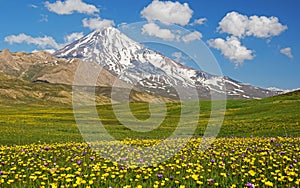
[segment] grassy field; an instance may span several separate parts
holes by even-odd
[[[258,100],[231,100],[227,101],[227,107],[223,125],[218,137],[229,137],[233,136],[238,137],[261,136],[300,136],[300,96],[298,92],[293,94],[280,96]],[[10,106],[7,104],[4,106],[0,106],[0,144],[5,145],[19,144],[17,145],[40,142],[46,142],[47,143],[56,142],[83,141],[75,121],[72,107],[67,105],[52,105],[48,104],[38,106],[33,104],[18,104]],[[102,105],[96,107],[100,118],[107,131],[113,136],[118,139],[129,138],[164,138],[169,136],[176,127],[179,121],[181,109],[180,103],[169,103],[167,106],[167,115],[160,126],[152,131],[143,133],[132,131],[120,123],[113,112],[112,105]],[[211,101],[201,101],[198,126],[195,132],[196,137],[202,136],[210,117],[211,110]],[[135,117],[142,120],[150,117],[149,106],[147,103],[131,103],[130,107]],[[187,122],[187,124],[192,123],[198,122]],[[183,114],[188,117],[189,114]]]
[[[192,117],[193,108],[188,108],[184,115],[189,121],[185,121],[184,125],[196,124],[197,128],[192,139],[176,139],[170,140],[148,154],[143,152],[146,147],[158,145],[176,129],[181,115],[181,105],[195,107],[195,103],[168,103],[166,116],[159,127],[151,131],[144,133],[133,131],[121,124],[117,118],[111,105],[100,105],[96,107],[99,116],[108,133],[123,142],[110,142],[105,141],[94,143],[99,147],[95,150],[83,140],[74,118],[73,109],[69,105],[49,104],[1,104],[0,110],[0,187],[21,187],[111,187],[115,188],[148,187],[174,187],[178,188],[193,187],[245,187],[249,188],[260,187],[300,187],[299,171],[300,167],[300,124],[300,96],[298,91],[294,93],[260,100],[227,100],[227,109],[224,118],[224,122],[217,139],[205,150],[200,149],[211,141],[201,138],[209,121],[217,121],[213,118],[210,120],[211,110],[211,101],[200,101],[200,113]],[[150,117],[149,105],[145,103],[131,103],[130,108],[136,119],[145,120]],[[84,121],[91,120],[89,116],[85,116],[88,110],[80,108]],[[160,115],[161,109],[157,108],[155,112]],[[128,146],[136,148],[136,150],[128,150]],[[180,148],[180,151],[173,153],[175,148]],[[134,122],[129,117],[127,123]],[[122,107],[121,103],[116,107]],[[125,114],[130,112],[124,110]],[[103,154],[109,158],[104,158]]]

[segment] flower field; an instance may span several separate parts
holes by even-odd
[[[31,144],[20,146],[16,145],[12,146],[0,146],[0,187],[120,187],[234,187],[299,187],[300,181],[299,169],[300,165],[300,138],[296,137],[276,137],[272,138],[260,137],[252,138],[218,138],[204,151],[198,149],[202,139],[198,138],[191,139],[185,147],[173,157],[159,164],[155,164],[151,166],[140,166],[122,165],[121,163],[113,162],[100,156],[85,143],[77,143],[73,142],[45,144]],[[135,144],[142,148],[156,143],[158,140],[127,140],[122,144]],[[109,151],[113,151],[114,144],[107,144],[103,149]]]
[[[180,105],[176,103],[167,104],[168,112],[166,117],[161,126],[149,132],[140,132],[132,131],[121,124],[115,116],[111,105],[105,105],[97,106],[99,116],[108,133],[122,142],[102,142],[96,143],[97,149],[84,142],[81,134],[77,126],[71,106],[46,106],[32,106],[24,105],[0,106],[0,188],[46,187],[93,187],[115,188],[122,187],[168,187],[185,188],[202,187],[240,187],[244,188],[263,187],[280,187],[296,188],[300,187],[300,175],[299,171],[300,161],[300,95],[297,93],[259,100],[228,100],[223,124],[216,140],[205,150],[200,150],[204,141],[199,138],[193,138],[184,146],[185,140],[169,140],[169,145],[163,145],[148,155],[143,152],[144,148],[153,145],[158,145],[173,132],[180,118]],[[195,137],[202,137],[210,117],[210,101],[201,101],[201,108],[199,116],[198,126],[195,132]],[[147,118],[150,113],[148,104],[131,103],[131,109],[136,117],[142,120]],[[133,153],[124,151],[124,146],[135,146],[139,152]],[[178,152],[172,152],[172,146],[184,147]],[[122,161],[115,162],[109,159],[121,159]],[[159,163],[164,156],[169,159]],[[142,166],[148,162],[153,165]]]

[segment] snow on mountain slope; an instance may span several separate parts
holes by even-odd
[[[175,89],[179,87],[187,93],[184,94],[190,98],[193,96],[188,96],[191,90],[197,90],[197,94],[202,98],[210,98],[212,93],[221,95],[225,92],[229,98],[261,98],[274,95],[279,91],[272,91],[255,87],[237,82],[227,77],[214,76],[207,73],[184,66],[165,56],[155,51],[151,50],[127,37],[127,36],[115,28],[110,27],[100,31],[95,31],[54,53],[57,57],[72,58],[77,57],[89,62],[96,62],[104,68],[120,79],[146,92],[169,97],[178,98],[178,93]]]

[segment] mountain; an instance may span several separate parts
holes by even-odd
[[[270,87],[266,89],[268,89],[268,90],[280,92],[280,94],[290,93],[295,91],[299,91],[300,89],[300,88],[292,89],[290,90],[286,89],[282,89],[274,87]]]
[[[281,98],[279,97],[288,96],[292,96],[299,97],[300,95],[300,89],[299,88],[288,92],[283,93],[279,95],[275,96],[276,97]]]
[[[177,99],[183,96],[187,99],[194,99],[200,97],[200,99],[210,99],[212,93],[215,96],[222,96],[225,92],[228,98],[262,98],[279,94],[282,91],[277,91],[259,88],[246,84],[238,82],[227,77],[211,75],[211,74],[185,66],[167,57],[160,53],[150,49],[134,41],[113,27],[109,27],[100,31],[95,31],[57,51],[53,54],[57,57],[69,59],[75,58],[79,58],[87,62],[96,62],[110,73],[128,84],[132,85],[142,91],[153,94]]]
[[[0,88],[0,105],[23,104],[34,104],[38,105],[53,104],[72,104],[72,86],[74,78],[74,75],[79,65],[85,65],[87,63],[77,58],[68,59],[58,58],[47,52],[42,51],[33,53],[16,52],[12,53],[7,48],[0,52],[0,79],[1,83]],[[112,90],[111,85],[118,79],[106,70],[103,70],[97,80],[95,85],[97,86],[95,90],[95,100],[97,104],[101,104],[113,102],[122,102],[120,101],[111,101],[111,94]],[[155,100],[157,96],[134,90],[130,93],[130,101],[135,102],[149,102]],[[116,91],[125,90],[123,89],[129,86],[124,82],[118,81],[120,88],[117,88]],[[87,67],[90,69],[99,65],[89,62]],[[172,100],[158,96],[158,99],[169,102],[174,100]],[[88,97],[85,92],[82,92],[82,98]],[[88,89],[92,85],[86,84],[84,89]],[[88,69],[85,74],[89,74]],[[86,79],[83,77],[79,79]]]
[[[77,68],[82,62],[82,60],[75,58],[70,59],[58,58],[47,52],[43,51],[28,54],[23,52],[18,52],[12,53],[7,49],[3,50],[5,51],[0,51],[0,71],[8,75],[12,76],[29,81],[46,81],[50,83],[57,83],[61,84],[72,85],[74,78],[74,74]],[[103,70],[102,75],[98,78],[97,83],[98,86],[110,86],[115,80],[117,78],[107,71]],[[98,65],[89,62],[89,66],[96,66]]]

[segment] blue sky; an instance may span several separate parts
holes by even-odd
[[[117,26],[125,23],[129,24],[137,22],[145,21],[144,32],[164,40],[176,40],[176,33],[163,26],[177,25],[191,31],[192,35],[186,38],[185,42],[201,39],[209,48],[215,56],[224,75],[239,81],[261,87],[274,87],[286,89],[300,88],[300,58],[299,54],[300,48],[300,30],[299,13],[300,1],[294,0],[281,1],[277,0],[253,0],[249,1],[241,0],[180,0],[176,1],[140,0],[65,0],[61,1],[51,0],[46,1],[34,0],[19,1],[15,0],[2,0],[0,11],[1,20],[0,25],[0,50],[8,48],[12,51],[20,51],[31,52],[35,50],[52,49],[58,49],[95,29],[111,25]],[[183,62],[187,59],[179,53],[175,53],[173,58]]]

